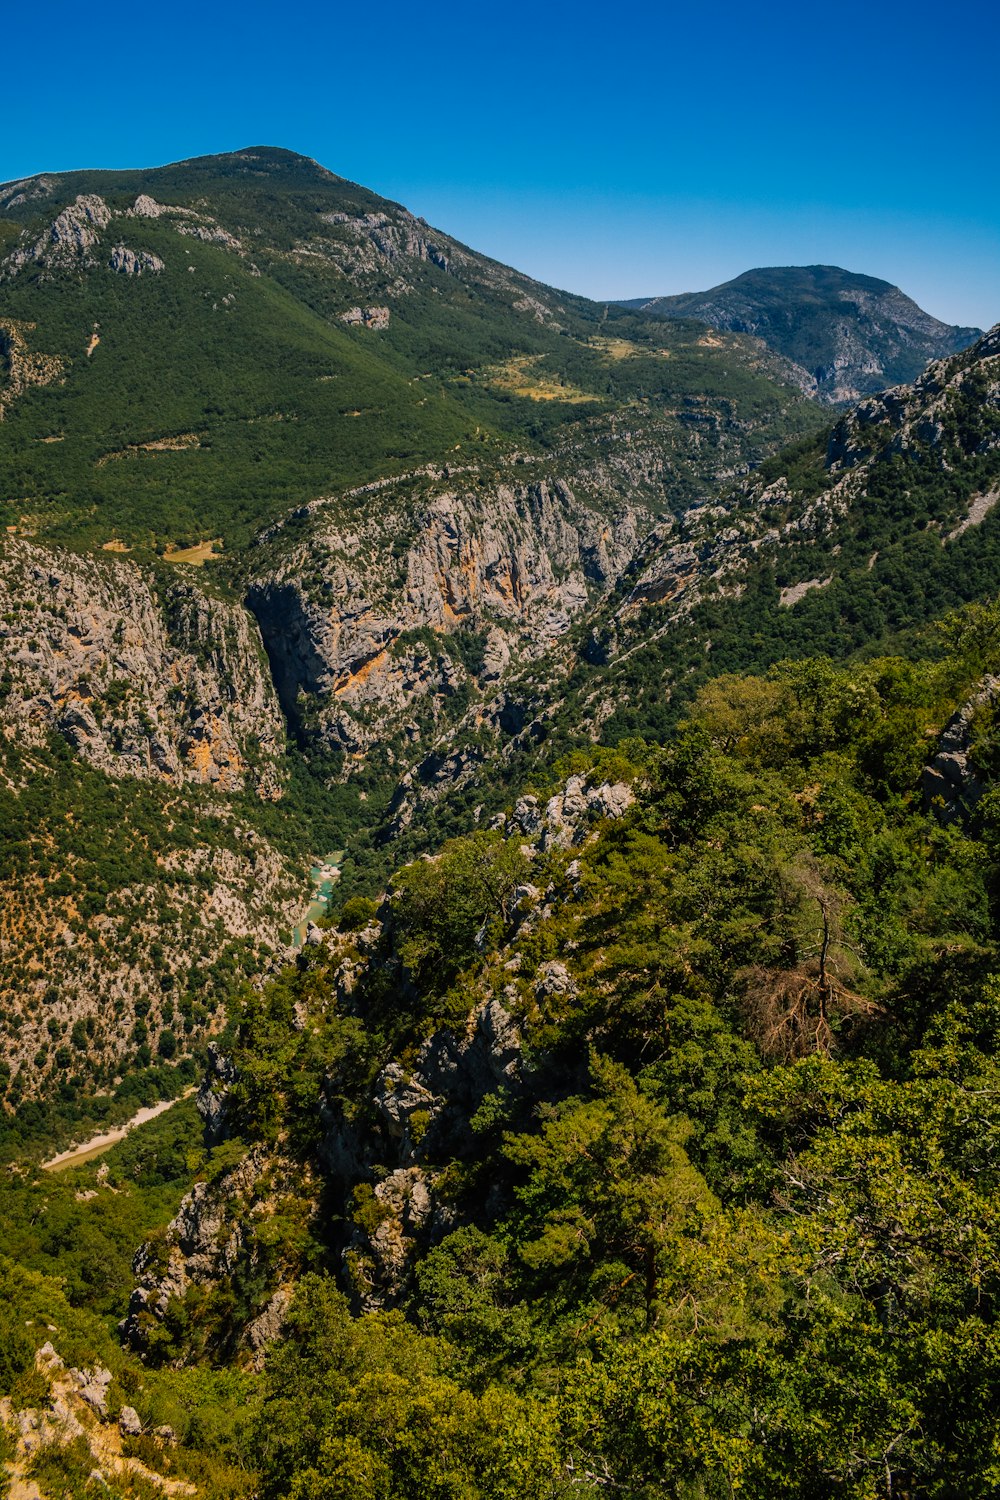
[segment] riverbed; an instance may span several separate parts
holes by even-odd
[[[111,1131],[105,1132],[78,1146],[73,1147],[42,1164],[43,1169],[49,1171],[60,1171],[81,1165],[99,1156],[125,1138],[133,1128],[146,1123],[164,1113],[181,1100],[189,1097],[194,1091],[193,1086],[176,1098],[159,1102],[155,1105],[142,1108],[127,1122]]]

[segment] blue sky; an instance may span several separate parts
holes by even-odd
[[[995,71],[1000,49],[1000,7],[992,0],[952,0],[947,6],[886,0],[802,8],[791,4],[675,3],[455,5],[218,3],[89,7],[52,0],[44,9],[7,4],[3,17],[4,125],[0,141],[0,181],[51,168],[146,165],[252,144],[286,145],[406,205],[457,237],[548,282],[601,298],[702,289],[758,264],[833,263],[893,280],[940,318],[985,327],[1000,319],[1000,96]]]

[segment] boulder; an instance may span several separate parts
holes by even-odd
[[[123,1406],[119,1416],[119,1429],[123,1436],[139,1436],[142,1432],[142,1422],[134,1408],[127,1406]]]

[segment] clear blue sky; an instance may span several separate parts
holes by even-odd
[[[1000,320],[1000,9],[995,0],[872,0],[817,6],[768,3],[586,3],[434,4],[190,3],[87,6],[53,0],[43,8],[8,5],[3,16],[4,96],[0,181],[47,169],[146,165],[253,144],[286,145],[406,205],[464,241],[553,284],[601,298],[705,288],[755,265],[830,262],[893,280],[940,318],[985,326]]]

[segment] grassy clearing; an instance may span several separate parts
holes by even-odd
[[[590,346],[606,358],[616,363],[640,356],[652,356],[666,359],[670,357],[670,350],[666,348],[651,348],[623,338],[603,336],[594,336],[589,340]]]
[[[482,371],[482,380],[492,388],[507,391],[522,398],[542,402],[564,402],[572,404],[583,404],[603,400],[601,396],[585,391],[571,383],[564,383],[558,375],[540,367],[547,356],[543,353],[517,357]]]
[[[172,564],[188,564],[194,566],[202,566],[207,562],[220,557],[223,543],[219,537],[185,548],[168,548],[163,555],[163,560]]]

